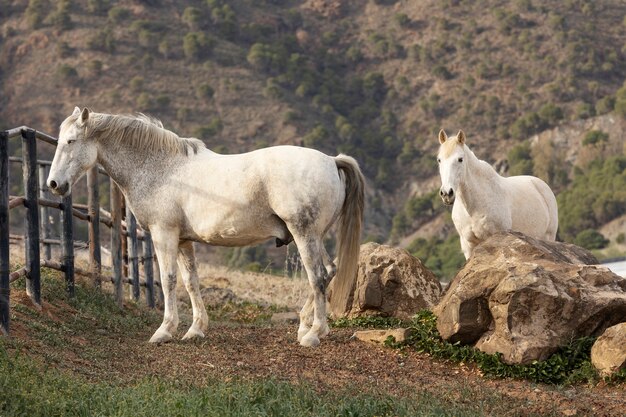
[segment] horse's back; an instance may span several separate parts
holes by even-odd
[[[227,232],[235,236],[261,234],[260,238],[268,234],[282,238],[286,237],[283,230],[285,225],[298,224],[324,230],[340,210],[345,194],[334,158],[314,150],[292,146],[281,146],[261,149],[247,153],[228,155],[203,152],[195,156],[172,179],[169,188],[176,198],[188,223],[197,225],[196,234],[202,236],[202,240],[225,244],[221,239],[208,237],[214,235],[223,236]]]

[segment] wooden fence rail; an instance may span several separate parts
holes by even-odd
[[[100,168],[95,167],[87,173],[88,204],[73,204],[71,194],[58,201],[49,198],[45,182],[51,162],[37,159],[37,140],[56,146],[57,139],[44,133],[24,126],[0,132],[0,332],[8,335],[10,326],[10,283],[25,276],[27,293],[35,305],[41,306],[40,267],[47,267],[64,272],[67,292],[70,296],[74,296],[74,277],[76,273],[91,277],[98,288],[102,282],[113,282],[115,298],[119,306],[123,306],[123,284],[131,284],[133,299],[139,300],[141,291],[144,286],[147,306],[155,307],[155,293],[162,299],[159,282],[154,280],[154,259],[150,234],[139,228],[131,211],[122,212],[123,197],[116,184],[110,179],[110,213],[100,207],[98,173],[106,173]],[[74,247],[78,245],[84,247],[84,243],[75,242],[73,232],[73,218],[88,222],[89,271],[75,266]],[[103,274],[100,239],[100,223],[111,229],[111,253],[112,275]],[[24,196],[9,196],[9,167],[10,163],[21,163],[24,189]],[[10,239],[24,239],[25,266],[15,271],[10,272]],[[24,236],[10,234],[9,211],[19,207],[25,208],[24,225]],[[60,239],[52,239],[50,208],[60,210]],[[21,137],[22,157],[9,156],[9,139]],[[123,276],[124,266],[123,245],[128,247],[127,257],[129,277]],[[52,245],[60,245],[60,260],[52,259]],[[145,280],[140,280],[140,263],[143,267]],[[39,251],[43,245],[43,258]]]

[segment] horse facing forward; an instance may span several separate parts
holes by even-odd
[[[164,128],[159,122],[142,115],[134,116],[101,114],[75,108],[74,112],[61,124],[58,144],[47,182],[50,189],[58,195],[68,195],[71,185],[98,162],[119,186],[138,222],[151,233],[159,263],[165,302],[163,322],[149,342],[164,342],[171,339],[179,323],[175,292],[177,262],[192,304],[193,322],[183,339],[203,337],[208,328],[208,317],[200,295],[193,241],[223,246],[242,246],[256,244],[274,236],[278,245],[295,241],[311,285],[311,293],[300,313],[298,340],[302,346],[317,346],[320,338],[328,334],[325,289],[334,275],[336,297],[346,297],[356,274],[364,201],[364,178],[355,160],[345,155],[331,157],[314,150],[292,146],[278,146],[236,155],[221,155],[208,150],[200,140],[180,137]],[[335,221],[339,219],[338,267],[334,265],[323,244],[323,237]]]
[[[496,232],[511,230],[518,231],[538,239],[555,241],[558,225],[558,214],[556,198],[548,185],[539,178],[532,176],[522,176],[502,177],[486,162],[478,159],[466,144],[466,135],[460,130],[456,137],[449,138],[443,129],[439,133],[440,146],[437,159],[442,183],[440,195],[445,204],[453,205],[452,218],[460,237],[461,247],[466,259],[470,257],[475,246]]]

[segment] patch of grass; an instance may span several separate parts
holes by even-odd
[[[415,316],[410,326],[411,336],[403,343],[396,343],[392,340],[386,341],[386,345],[402,349],[411,348],[439,359],[448,360],[457,363],[473,363],[487,377],[524,379],[549,384],[560,384],[567,385],[580,382],[595,382],[599,379],[598,375],[590,361],[590,352],[595,339],[591,337],[584,337],[573,341],[560,349],[545,361],[535,361],[527,365],[509,365],[504,362],[500,354],[487,354],[470,346],[462,346],[458,343],[453,344],[443,340],[436,329],[436,317],[431,311],[423,310]],[[606,380],[617,383],[624,381],[624,372]]]
[[[0,411],[2,415],[52,416],[89,416],[93,415],[126,416],[210,415],[229,416],[316,416],[321,415],[344,416],[411,416],[434,415],[477,416],[483,413],[484,404],[458,404],[448,397],[422,393],[406,398],[393,397],[383,393],[362,392],[351,389],[320,393],[305,384],[290,384],[273,380],[265,380],[252,382],[236,380],[227,382],[213,381],[202,387],[194,386],[171,380],[147,379],[131,386],[120,386],[106,382],[89,383],[79,377],[62,373],[55,369],[43,367],[23,357],[10,355],[0,346]]]
[[[371,328],[390,328],[399,327],[410,324],[400,319],[393,317],[370,316],[368,317],[344,318],[340,318],[329,323],[331,327],[340,328],[352,327]]]

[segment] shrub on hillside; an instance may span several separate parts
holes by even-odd
[[[92,60],[87,63],[87,68],[90,74],[91,75],[95,77],[101,75],[103,66],[102,61],[95,59],[97,60]]]
[[[186,34],[183,40],[183,49],[185,57],[189,60],[193,60],[198,61],[210,56],[215,46],[216,42],[213,38],[208,36],[202,32],[191,32]]]
[[[577,235],[586,229],[594,229],[605,223],[626,213],[626,156],[614,156],[604,160],[599,158],[588,165],[585,169],[579,169],[570,187],[557,196],[559,211],[559,234],[566,241],[573,242]]]
[[[29,0],[28,5],[25,11],[26,20],[28,24],[31,29],[37,29],[43,22],[47,5],[44,0]]]
[[[210,101],[213,97],[215,92],[213,88],[210,84],[206,83],[202,83],[196,90],[196,94],[197,98],[198,98],[205,101]]]
[[[113,23],[114,23],[118,24],[129,18],[131,14],[129,10],[123,7],[116,6],[109,9],[108,14],[108,19]]]
[[[585,248],[590,250],[597,249],[601,249],[607,246],[609,242],[601,233],[593,229],[586,229],[577,234],[574,240],[574,244]]]
[[[326,128],[323,125],[319,124],[303,137],[303,144],[308,147],[315,148],[319,148],[323,146],[330,135]]]
[[[584,138],[582,143],[584,146],[598,144],[596,143],[604,142],[608,141],[609,137],[610,136],[606,133],[602,131],[598,130],[592,130],[588,132],[587,132]]]
[[[515,175],[533,175],[533,162],[531,154],[530,142],[526,141],[511,148],[507,154],[507,158],[509,165],[508,174],[512,176]]]
[[[210,121],[208,125],[201,126],[195,130],[194,135],[199,138],[209,138],[214,136],[218,133],[223,129],[223,123],[219,117],[213,117]]]
[[[597,101],[595,107],[596,112],[598,115],[602,115],[610,112],[613,111],[615,104],[615,97],[608,95]]]
[[[113,53],[116,48],[116,41],[114,35],[112,31],[108,26],[106,28],[95,33],[87,39],[87,46],[89,49],[96,50],[109,53]]]
[[[198,8],[194,7],[187,7],[184,11],[182,17],[182,21],[188,26],[191,31],[197,31],[202,28],[202,23],[204,19],[202,11]]]
[[[70,14],[71,2],[70,0],[61,0],[57,2],[56,10],[52,13],[46,18],[46,22],[52,25],[61,30],[69,30],[72,26],[72,22]]]
[[[110,1],[108,0],[87,0],[87,9],[90,13],[97,14],[105,13],[110,7]]]

